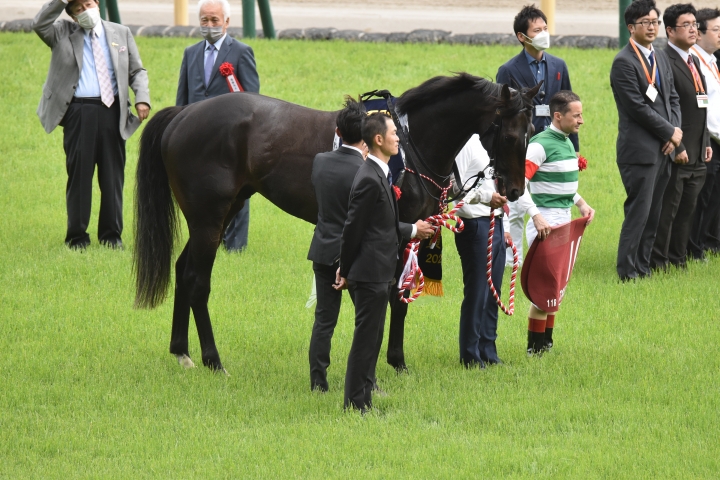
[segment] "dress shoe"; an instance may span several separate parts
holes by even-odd
[[[496,358],[484,360],[486,364],[490,366],[499,365],[503,365],[504,363],[500,358],[496,357]]]
[[[468,362],[461,360],[461,362],[465,368],[469,370],[475,368],[480,369],[484,369],[486,368],[486,364],[482,360],[478,361],[475,360]]]
[[[121,240],[117,239],[118,240],[109,240],[101,241],[100,244],[110,249],[117,250],[124,250],[123,244]]]

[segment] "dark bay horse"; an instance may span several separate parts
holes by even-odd
[[[190,237],[175,265],[176,280],[170,350],[183,366],[193,366],[188,349],[188,328],[191,309],[194,315],[201,346],[203,365],[224,371],[214,340],[208,308],[211,273],[224,228],[252,194],[259,193],[286,212],[314,224],[317,218],[316,200],[310,179],[314,155],[331,149],[337,112],[322,112],[256,94],[223,95],[184,107],[170,107],[160,111],[150,120],[141,137],[136,186],[134,271],[136,276],[136,307],[153,309],[165,299],[169,287],[173,247],[177,232],[177,214],[173,196],[186,219]],[[495,153],[495,168],[499,191],[513,201],[524,192],[524,167],[527,142],[532,131],[530,110],[537,88],[523,93],[465,73],[450,77],[435,77],[404,93],[397,101],[397,111],[407,115],[413,141],[423,156],[417,170],[441,185],[447,185],[456,156],[472,135],[478,132],[486,150]],[[413,223],[438,212],[437,187],[414,175],[406,175],[399,204],[402,221]],[[405,368],[402,337],[407,305],[393,301],[387,361],[397,369]]]

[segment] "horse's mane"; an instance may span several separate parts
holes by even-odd
[[[431,78],[420,85],[405,91],[397,100],[396,107],[399,114],[408,114],[415,110],[446,99],[451,96],[462,93],[468,90],[479,90],[489,101],[481,108],[488,111],[493,110],[502,105],[501,94],[502,85],[483,78],[474,76],[462,71],[452,76],[439,76]],[[525,107],[525,102],[521,93],[514,90],[509,105],[504,106],[511,111],[516,112]]]

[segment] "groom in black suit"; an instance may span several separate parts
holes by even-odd
[[[356,408],[363,412],[372,407],[372,393],[375,376],[375,368],[380,348],[390,289],[393,283],[401,242],[406,242],[416,235],[421,238],[429,238],[434,231],[424,222],[418,222],[414,225],[399,222],[398,209],[387,164],[391,156],[398,153],[399,140],[396,127],[390,118],[381,113],[375,113],[365,118],[362,128],[362,136],[369,149],[368,158],[358,171],[353,182],[348,207],[348,216],[342,233],[340,263],[336,288],[341,289],[348,286],[355,305],[355,329],[346,372],[344,400],[345,408]]]
[[[342,140],[343,144],[337,150],[318,154],[314,159],[311,180],[314,188],[318,206],[318,218],[307,259],[313,261],[313,269],[315,276],[317,304],[315,310],[315,317],[309,349],[310,376],[311,390],[328,391],[327,370],[330,364],[330,353],[332,336],[338,319],[342,297],[342,291],[333,289],[340,256],[341,237],[348,211],[348,201],[354,177],[364,161],[364,151],[365,145],[361,135],[362,122],[366,114],[361,105],[351,98],[347,98],[345,108],[338,113],[336,133]]]
[[[230,21],[230,7],[227,0],[200,0],[199,5],[199,16],[201,32],[204,40],[186,49],[182,61],[176,98],[176,106],[184,106],[221,95],[231,93],[227,81],[219,72],[219,66],[228,61],[233,67],[235,74],[244,92],[259,93],[260,84],[252,48],[228,35],[227,31]],[[232,218],[223,235],[223,243],[228,251],[241,251],[247,246],[249,217],[249,198],[238,213]]]

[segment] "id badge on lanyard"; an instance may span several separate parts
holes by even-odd
[[[696,95],[697,102],[698,108],[702,108],[704,109],[708,107],[709,101],[708,95],[703,93],[701,93]]]

